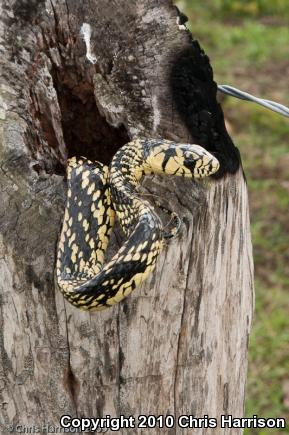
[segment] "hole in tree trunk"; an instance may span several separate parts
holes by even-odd
[[[93,87],[88,81],[83,81],[76,84],[65,82],[65,78],[61,81],[61,74],[54,74],[54,84],[57,92],[60,109],[61,110],[63,134],[67,149],[68,157],[77,156],[83,156],[93,160],[97,160],[103,163],[108,164],[115,153],[122,145],[129,141],[128,135],[124,126],[116,128],[108,124],[104,117],[100,115],[96,105]]]
[[[120,147],[129,141],[129,137],[124,126],[112,127],[99,112],[96,104],[92,79],[81,77],[76,68],[57,68],[53,66],[50,71],[50,89],[52,85],[58,100],[52,110],[49,100],[41,102],[42,106],[39,110],[39,97],[32,88],[30,93],[32,104],[31,115],[35,124],[32,129],[33,141],[29,138],[28,143],[33,144],[30,149],[36,162],[33,168],[39,172],[39,168],[43,169],[48,173],[65,174],[66,158],[74,156],[82,156],[108,164],[113,156]]]

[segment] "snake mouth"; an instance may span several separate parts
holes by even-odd
[[[216,158],[212,159],[206,164],[199,168],[195,168],[194,178],[202,178],[207,177],[214,174],[219,170],[220,166],[219,162],[215,159]]]
[[[209,168],[209,175],[215,174],[220,168],[220,164],[218,160],[214,157],[212,155],[211,163],[210,161]]]
[[[188,159],[184,161],[184,166],[188,168],[189,169],[191,173],[193,178],[202,178],[207,177],[214,174],[219,170],[220,166],[219,162],[214,156],[210,155],[207,155],[202,158],[196,159]]]

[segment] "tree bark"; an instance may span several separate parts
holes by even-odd
[[[0,369],[0,425],[4,434],[11,425],[43,427],[46,423],[59,428],[60,415],[93,417],[131,415],[137,419],[139,414],[172,415],[176,417],[175,428],[151,429],[151,433],[239,434],[242,430],[217,427],[213,429],[181,429],[176,422],[179,415],[188,415],[216,417],[227,414],[242,418],[243,412],[247,364],[247,348],[253,308],[253,274],[247,191],[237,151],[226,132],[222,112],[216,100],[216,89],[208,59],[183,25],[177,11],[168,0],[89,0],[2,0],[1,42],[0,171],[1,202],[0,219],[0,288],[1,292],[0,331],[1,364]],[[62,219],[66,188],[63,176],[67,156],[80,154],[108,163],[115,151],[133,136],[158,137],[200,144],[217,155],[221,163],[220,176],[203,183],[165,177],[152,177],[145,180],[144,189],[161,197],[164,205],[178,213],[183,219],[181,235],[169,243],[158,261],[157,269],[146,283],[123,302],[104,312],[94,313],[82,312],[68,304],[56,287],[54,276],[56,246]],[[120,233],[117,228],[111,250],[118,249]],[[147,432],[136,428],[121,430],[123,434]]]

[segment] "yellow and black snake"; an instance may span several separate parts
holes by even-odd
[[[165,140],[149,139],[137,139],[125,145],[115,154],[109,167],[97,162],[92,162],[84,158],[71,158],[68,162],[67,172],[68,186],[67,202],[58,250],[57,265],[57,276],[58,284],[66,299],[74,305],[85,310],[102,310],[120,301],[145,279],[155,267],[157,258],[163,246],[166,235],[160,219],[149,203],[141,198],[137,191],[141,178],[149,174],[162,174],[196,178],[203,178],[216,172],[220,166],[218,160],[203,148],[197,145],[179,144]],[[115,220],[115,212],[127,239],[125,243],[111,260],[104,265],[104,257]]]

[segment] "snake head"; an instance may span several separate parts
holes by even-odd
[[[195,145],[182,145],[183,157],[184,157],[183,166],[189,170],[192,177],[195,178],[203,178],[211,175],[218,171],[219,167],[220,167],[219,162],[214,156],[202,147],[194,144]]]
[[[147,174],[153,173],[180,176],[194,178],[202,178],[214,174],[219,168],[219,162],[215,157],[201,146],[193,144],[182,144],[173,142],[166,140],[151,140],[146,142],[147,146],[144,168]]]

